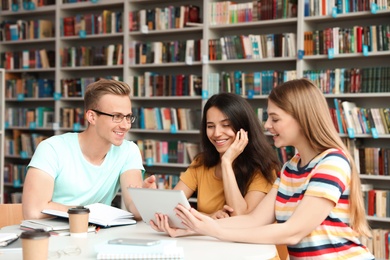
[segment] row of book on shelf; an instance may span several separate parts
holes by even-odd
[[[0,66],[8,70],[19,69],[26,69],[41,68],[46,69],[55,67],[55,51],[51,50],[43,49],[29,49],[31,50],[15,51],[8,51],[0,53]]]
[[[219,73],[209,73],[207,78],[208,82],[208,96],[222,92],[234,93],[239,95],[251,97],[259,95],[268,95],[273,88],[286,81],[296,79],[296,70],[288,71],[283,71],[271,70],[248,72],[238,70],[227,72],[223,71]]]
[[[5,119],[4,123],[6,128],[19,127],[26,127],[31,129],[40,128],[45,127],[43,128],[51,127],[54,122],[54,107],[45,107],[41,106],[36,108],[16,107],[7,107],[5,110]]]
[[[54,5],[55,4],[55,0],[1,0],[0,5],[1,3],[1,7],[0,9],[3,11],[9,11],[28,10],[32,10],[38,7],[38,8],[44,6],[50,5]]]
[[[381,51],[386,51],[390,50],[390,24],[377,24],[379,25],[359,26],[357,25],[352,27],[344,28],[336,27],[330,28],[326,28],[322,30],[308,31],[304,32],[304,55],[320,55],[327,54],[335,55],[345,53],[363,53]]]
[[[60,35],[65,37],[70,36],[77,36],[84,37],[88,35],[103,34],[115,33],[119,33],[123,31],[123,20],[121,11],[103,10],[99,13],[78,14],[74,16],[69,16],[61,18],[60,23]]]
[[[27,171],[27,165],[23,164],[19,164],[7,163],[4,166],[4,184],[17,188],[22,186],[24,182],[26,173]]]
[[[10,74],[6,76],[8,78],[5,82],[5,98],[16,98],[22,100],[25,98],[34,98],[53,97],[54,93],[54,79],[40,78],[38,79],[34,77],[28,77],[22,78],[18,75]]]
[[[390,108],[371,108],[357,107],[356,103],[349,101],[343,101],[339,99],[334,99],[334,108],[330,109],[331,114],[336,127],[339,133],[344,133],[348,134],[352,138],[357,134],[371,134],[375,138],[381,135],[389,134],[390,126]]]
[[[183,74],[167,75],[162,75],[158,73],[150,72],[144,72],[144,74],[138,76],[134,75],[130,75],[128,79],[128,83],[132,90],[132,96],[139,97],[167,96],[200,96],[202,93],[202,77],[199,75],[190,74],[188,75]]]
[[[203,39],[189,39],[187,40],[179,40],[165,41],[163,42],[159,41],[151,42],[147,41],[147,42],[130,41],[129,45],[129,62],[131,65],[142,64],[156,64],[167,63],[184,62],[190,65],[196,61],[200,61],[202,52],[201,48]]]
[[[256,34],[242,35],[230,35],[221,37],[217,39],[209,39],[209,60],[221,60],[244,59],[258,59],[278,57],[296,57],[297,53],[296,42],[296,33],[283,33],[281,34],[264,34],[260,35]]]
[[[375,189],[372,184],[362,184],[362,189],[364,201],[365,209],[368,216],[374,216],[380,218],[390,218],[390,190],[382,189]]]
[[[340,68],[320,70],[306,70],[303,72],[303,76],[311,80],[321,89],[324,94],[356,93],[369,93],[390,92],[390,67],[367,67],[365,68]]]
[[[38,107],[34,108],[16,107],[8,107],[5,111],[5,128],[21,127],[25,127],[30,129],[43,128],[54,128],[54,123],[56,123],[54,116],[54,107]],[[65,128],[71,128],[76,131],[81,130],[81,127],[85,127],[87,124],[86,119],[84,115],[84,109],[80,107],[61,107],[60,110],[59,126]]]
[[[365,68],[340,68],[320,70],[307,70],[303,71],[303,77],[307,78],[314,82],[321,90],[325,94],[358,93],[371,93],[390,92],[390,67],[369,67]],[[208,88],[209,96],[215,93],[224,92],[230,92],[245,96],[260,95],[268,95],[272,88],[288,80],[296,79],[296,71],[279,71],[275,70],[255,71],[252,72],[248,71],[235,70],[237,71],[222,71],[218,73],[209,73],[208,78]]]
[[[284,1],[280,0],[259,0],[255,1],[250,1],[238,3],[233,1],[212,2],[208,4],[210,9],[210,24],[212,25],[231,24],[245,22],[259,21],[263,20],[282,19],[296,17],[297,15],[297,1],[295,0]]]
[[[5,20],[0,23],[0,41],[10,41],[29,40],[36,39],[53,38],[55,34],[54,31],[54,26],[53,21],[41,19],[37,20],[25,20],[19,19],[17,20]]]
[[[148,9],[144,9],[132,11],[129,12],[129,31],[140,31],[144,32],[155,30],[176,29],[183,28],[193,23],[198,24],[201,22],[200,11],[200,7],[196,5],[188,5],[174,6],[170,5],[165,7],[157,7]]]
[[[123,64],[123,49],[122,44],[112,44],[105,46],[86,46],[63,48],[60,51],[61,66],[64,67],[87,66],[108,65],[119,65]],[[55,68],[55,53],[53,50],[39,49],[30,49],[32,50],[14,51],[8,51],[0,53],[0,65],[6,69],[10,70],[15,69],[47,68]]]
[[[110,45],[98,46],[74,46],[66,48],[61,48],[59,57],[60,59],[60,63],[62,67],[69,67],[92,66],[100,66],[123,65],[123,44],[108,44]]]
[[[355,153],[358,158],[357,161],[359,163],[358,167],[360,174],[370,175],[385,176],[390,176],[390,149],[382,147],[359,147]]]
[[[200,147],[199,143],[192,142],[181,140],[167,140],[169,141],[150,139],[144,139],[142,140],[137,140],[135,141],[140,149],[143,160],[147,166],[151,166],[156,163],[168,163],[189,164],[195,157],[200,151]]]
[[[10,99],[15,98],[22,101],[26,98],[40,98],[49,97],[54,98],[55,93],[54,88],[54,80],[46,78],[37,78],[36,76],[27,74],[21,75],[11,73],[7,73],[6,77],[5,86],[5,97]],[[90,84],[103,78],[99,77],[85,77],[81,78],[71,78],[61,79],[60,82],[61,89],[60,96],[64,98],[73,97],[83,97],[85,92],[86,87]],[[108,76],[107,79],[111,79],[116,80],[123,81],[122,77],[114,76]]]
[[[133,107],[132,111],[134,115],[138,118],[132,125],[132,129],[140,128],[138,129],[159,130],[168,130],[172,132],[179,130],[200,130],[201,113],[201,109],[193,108],[186,108],[164,107]]]
[[[36,148],[41,141],[45,140],[48,136],[43,134],[37,133],[24,132],[15,128],[10,134],[8,133],[6,134],[4,140],[4,152],[6,156],[19,156],[22,158],[28,158],[32,156]]]
[[[91,0],[63,0],[63,3],[72,3],[87,2]]]
[[[333,15],[337,17],[337,14],[345,14],[349,13],[367,11],[372,11],[374,7],[376,10],[383,10],[388,9],[388,0],[368,1],[370,0],[348,0],[328,1],[308,0],[304,0],[304,16],[324,16]]]
[[[388,229],[378,228],[374,228],[371,230],[372,238],[362,237],[361,236],[361,240],[362,244],[366,246],[369,250],[369,251],[373,253],[375,257],[375,259],[389,259],[390,257],[389,243],[390,237],[390,230]]]

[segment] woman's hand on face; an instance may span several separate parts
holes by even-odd
[[[236,133],[236,137],[234,141],[227,150],[222,157],[223,160],[227,160],[231,162],[232,163],[244,150],[248,143],[248,132],[242,129],[241,129]]]
[[[168,220],[168,216],[163,214],[156,213],[155,216],[155,221],[151,220],[150,219],[150,224],[153,229],[159,232],[164,232],[168,234],[169,236],[173,237],[177,237],[189,235],[194,233],[194,232],[188,229],[184,229],[174,228],[170,227]]]

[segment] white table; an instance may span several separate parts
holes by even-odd
[[[89,233],[87,238],[76,238],[68,236],[51,236],[49,243],[49,252],[53,252],[71,247],[77,247],[81,248],[81,254],[76,257],[62,255],[60,259],[96,259],[96,255],[95,246],[99,244],[104,243],[110,239],[127,237],[130,238],[140,238],[163,239],[168,240],[172,239],[177,240],[177,246],[184,248],[184,260],[198,260],[211,259],[216,260],[220,259],[223,260],[232,259],[237,260],[241,259],[249,260],[272,259],[276,254],[276,247],[273,245],[267,245],[251,244],[228,242],[221,241],[211,237],[205,236],[194,236],[175,238],[171,238],[164,233],[160,233],[155,231],[149,226],[142,222],[139,222],[135,225],[125,226],[102,229],[97,233]],[[0,254],[0,259],[13,260],[18,260],[22,259],[22,253],[20,249],[19,251],[7,252]],[[4,227],[0,232],[5,233],[9,232],[22,233],[18,226],[12,226]]]

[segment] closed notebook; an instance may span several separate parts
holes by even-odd
[[[38,229],[42,229],[45,231],[49,231],[68,230],[69,228],[69,224],[67,219],[55,218],[51,218],[47,219],[41,219],[27,220],[23,220],[21,224],[20,223],[21,228]]]
[[[69,223],[68,219],[59,217],[57,218],[40,219],[28,220],[23,220],[21,224],[20,223],[20,228],[24,230],[34,230],[41,229],[45,231],[49,231],[51,235],[65,236],[70,235],[69,224]],[[88,228],[88,232],[95,232],[96,230],[96,226],[91,224]]]
[[[101,260],[112,259],[176,259],[184,259],[184,252],[182,247],[177,247],[176,240],[161,240],[159,244],[148,246],[122,245],[110,244],[107,243],[99,244],[95,247],[97,254],[97,259]]]

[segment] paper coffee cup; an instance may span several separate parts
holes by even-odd
[[[74,237],[87,237],[89,218],[90,209],[83,207],[77,207],[75,208],[71,208],[68,210],[69,220],[70,231],[70,235]]]
[[[21,233],[20,237],[22,240],[22,248],[23,260],[47,260],[48,258],[48,253],[49,241],[50,233],[45,231],[40,231],[36,230],[38,231],[26,231]]]

